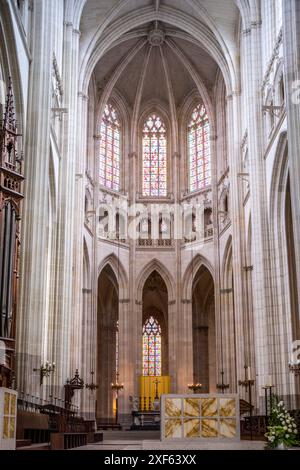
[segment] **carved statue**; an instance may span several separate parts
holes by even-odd
[[[131,405],[132,411],[138,411],[139,409],[139,398],[135,396],[129,396],[129,398]]]

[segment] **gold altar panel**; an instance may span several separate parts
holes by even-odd
[[[207,438],[213,438],[218,436],[218,420],[216,419],[203,419],[201,423],[201,436]]]
[[[204,417],[213,417],[217,416],[217,399],[215,398],[203,398],[205,399],[201,399],[201,415]]]
[[[4,415],[6,415],[10,414],[10,393],[5,392],[4,397]]]
[[[12,394],[11,396],[10,413],[11,415],[15,415],[16,413],[16,395]]]
[[[15,418],[10,418],[9,431],[9,438],[14,438],[15,432]]]
[[[220,398],[219,401],[219,415],[223,417],[235,417],[236,415],[236,403],[235,399],[229,398],[228,399],[224,398]]]
[[[217,440],[240,440],[239,407],[238,394],[228,394],[224,396],[223,394],[189,394],[181,395],[171,394],[169,395],[163,395],[161,399],[161,439],[176,440],[180,439],[187,440],[206,440],[210,439]]]
[[[3,439],[8,439],[9,437],[9,417],[5,416],[3,419]]]
[[[185,438],[200,437],[200,419],[185,419],[184,422],[184,436]]]
[[[195,417],[199,417],[200,415],[200,400],[195,398],[185,398],[184,401],[184,415],[186,416]]]
[[[165,412],[166,416],[171,417],[177,417],[181,416],[181,412],[182,400],[179,398],[167,398],[165,404]]]
[[[234,419],[221,419],[220,422],[220,435],[221,437],[232,438],[236,437],[236,431],[237,433],[236,426],[236,420]]]
[[[169,439],[172,438],[181,438],[182,436],[182,430],[181,419],[175,418],[177,419],[167,419],[165,423],[165,438]]]

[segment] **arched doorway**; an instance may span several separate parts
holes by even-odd
[[[97,317],[97,376],[100,378],[97,393],[96,416],[97,420],[104,422],[108,422],[114,419],[116,410],[115,409],[114,395],[111,387],[111,383],[115,382],[118,362],[117,351],[118,320],[119,316],[118,306],[119,304],[119,288],[117,280],[113,270],[108,263],[100,273],[98,280]]]
[[[151,408],[151,402],[161,393],[167,391],[164,387],[168,387],[168,379],[166,379],[169,370],[168,349],[168,292],[167,287],[161,275],[155,269],[148,277],[143,287],[142,300],[142,318],[143,322],[142,339],[142,359],[141,396],[143,401],[142,406],[143,409]]]
[[[207,268],[202,265],[198,270],[193,280],[192,293],[192,318],[193,340],[193,379],[194,383],[201,383],[202,387],[201,392],[206,393],[213,391],[215,386],[216,354],[215,317],[214,282],[211,274]]]
[[[143,329],[151,317],[155,319],[159,325],[161,330],[161,375],[168,375],[168,336],[167,332],[168,330],[168,293],[166,284],[160,274],[155,269],[149,276],[144,285],[142,301],[143,303]],[[143,353],[143,367],[146,360],[147,360],[145,355]],[[142,368],[146,370],[146,367]]]

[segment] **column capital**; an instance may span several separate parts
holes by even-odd
[[[174,152],[172,156],[173,159],[177,158],[180,159],[181,158],[181,154],[178,152]]]
[[[82,289],[82,293],[87,294],[91,294],[92,293],[92,289],[84,288]]]
[[[191,304],[192,302],[192,300],[190,299],[182,299],[182,303],[185,304]]]
[[[257,21],[252,21],[251,24],[251,29],[257,28],[261,27],[262,23],[262,20],[255,20]]]
[[[90,97],[81,91],[78,92],[78,97],[82,99],[83,101],[87,101],[89,98]]]
[[[226,96],[226,100],[229,101],[233,100],[233,98],[241,95],[241,94],[240,90],[234,90]]]
[[[128,156],[130,159],[135,158],[136,160],[137,156],[137,152],[130,152],[128,155]]]
[[[247,27],[249,28],[245,28],[244,31],[243,29],[241,33],[243,36],[247,36],[251,34],[251,27]]]
[[[220,289],[220,293],[223,294],[229,294],[233,292],[233,289],[231,288],[223,288],[225,289]]]

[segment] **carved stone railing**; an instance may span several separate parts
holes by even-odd
[[[140,247],[160,248],[172,247],[174,246],[174,242],[173,239],[154,239],[148,238],[142,239],[142,238],[137,240],[137,246]]]

